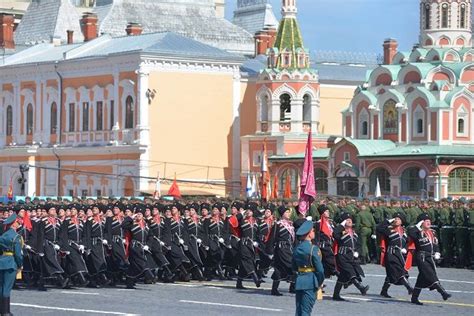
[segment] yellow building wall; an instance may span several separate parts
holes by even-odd
[[[149,89],[156,89],[157,95],[149,107],[150,137],[151,144],[149,164],[150,176],[156,176],[159,171],[160,177],[172,179],[176,173],[177,179],[214,180],[230,180],[232,176],[232,132],[233,78],[231,74],[216,74],[165,72],[151,72],[149,79]],[[178,183],[182,194],[215,194],[224,196],[226,191],[224,186],[215,186],[199,184],[188,184]],[[162,183],[161,188],[163,193],[167,193],[170,183]]]
[[[327,85],[321,84],[320,89],[320,120],[319,133],[326,135],[343,135],[342,124],[342,116],[341,112],[348,107],[352,99],[356,86],[343,86]]]

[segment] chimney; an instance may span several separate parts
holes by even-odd
[[[127,35],[132,36],[134,36],[141,35],[143,31],[141,24],[137,23],[129,23],[127,26],[126,31]]]
[[[389,38],[385,40],[383,44],[384,52],[384,65],[388,65],[392,64],[395,54],[396,55],[398,47],[398,43],[397,40]]]
[[[73,38],[74,40],[73,36],[74,32],[73,30],[67,30],[67,44],[73,44]]]
[[[14,16],[10,14],[4,13],[0,13],[0,47],[2,47],[6,49],[15,49],[15,45],[13,36],[14,28]]]
[[[81,26],[82,32],[84,36],[84,41],[86,42],[94,39],[97,38],[98,30],[98,18],[96,14],[92,13],[84,13],[80,22],[81,22]]]
[[[264,28],[264,29],[256,33],[254,37],[255,41],[256,51],[256,55],[265,55],[267,50],[273,46],[275,42],[277,33],[276,29],[267,27]]]

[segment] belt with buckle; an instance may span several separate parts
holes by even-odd
[[[2,255],[7,256],[12,256],[15,254],[12,252],[6,251],[2,253]]]
[[[305,273],[314,272],[315,270],[314,268],[310,267],[301,267],[303,268],[298,268],[298,272],[301,273]]]

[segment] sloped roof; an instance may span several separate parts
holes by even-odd
[[[233,23],[241,27],[246,30],[251,34],[255,34],[256,32],[261,31],[265,27],[269,27],[278,28],[278,21],[275,16],[273,12],[271,4],[268,3],[268,0],[251,0],[249,1],[239,1],[237,9],[234,12]]]
[[[360,156],[368,156],[396,148],[396,144],[390,140],[380,140],[360,139],[344,138],[347,142],[355,146]]]
[[[66,31],[70,30],[74,31],[74,38],[78,41],[83,41],[83,37],[80,26],[80,21],[81,17],[79,13],[69,0],[36,0],[31,3],[16,30],[14,33],[14,39],[16,44],[24,45],[27,44],[35,44],[43,42],[51,42],[51,38],[60,38],[64,43],[67,39],[67,35]]]
[[[170,31],[228,51],[244,54],[254,54],[254,40],[252,35],[243,29],[222,18],[216,17],[214,2],[209,0],[116,0],[110,7],[104,18],[100,23],[99,33],[106,33],[116,37],[124,34],[127,24],[132,22],[142,24],[144,33]]]
[[[299,153],[290,155],[275,155],[268,158],[271,160],[300,160],[305,158],[305,152],[301,152],[303,153]],[[328,148],[320,148],[322,149],[313,150],[313,159],[325,159],[329,158],[330,149]]]
[[[433,156],[452,157],[456,156],[471,157],[474,161],[474,146],[456,145],[408,145],[406,146],[399,146],[389,150],[367,155],[359,155],[369,158],[391,157],[412,156]]]
[[[243,62],[243,58],[239,55],[233,54],[188,38],[180,35],[168,32],[163,33],[156,33],[146,34],[139,36],[126,36],[113,38],[109,35],[105,35],[88,42],[69,45],[55,46],[49,43],[39,44],[22,51],[5,59],[4,67],[5,66],[44,62],[52,62],[60,60],[69,60],[82,58],[101,57],[130,52],[136,52],[152,54],[160,56],[170,56],[189,59],[201,59],[228,62],[234,62],[238,63]]]

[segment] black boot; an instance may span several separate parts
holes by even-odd
[[[337,281],[334,289],[333,298],[334,301],[345,301],[345,299],[344,299],[340,296],[340,292],[342,288],[343,284],[338,282]]]
[[[193,276],[193,279],[200,281],[204,281],[204,277],[200,267],[199,266],[195,266],[191,271]]]
[[[8,298],[4,298],[5,302],[5,307],[6,311],[5,316],[13,316],[13,315],[10,311],[10,297],[6,297]]]
[[[296,293],[295,286],[295,282],[290,282],[289,291],[289,293],[293,293],[292,294]]]
[[[364,287],[359,281],[360,280],[355,279],[354,278],[353,283],[356,287],[361,293],[364,297],[366,295],[369,288],[369,286],[368,285]]]
[[[167,265],[163,268],[164,270],[163,277],[163,281],[166,283],[170,283],[174,282],[175,275],[170,269],[168,265]]]
[[[78,275],[78,279],[79,285],[85,287],[87,286],[89,282],[87,280],[84,275],[84,273],[80,272]]]
[[[434,288],[441,294],[444,301],[448,300],[452,295],[446,292],[446,290],[442,287],[440,283],[436,283],[435,287]]]
[[[190,282],[191,278],[188,272],[184,266],[182,265],[180,265],[178,269],[181,273],[181,280],[184,282]]]
[[[126,277],[126,288],[129,289],[136,289],[135,286],[134,278],[128,277]]]
[[[387,281],[385,281],[382,288],[380,295],[387,298],[393,298],[388,294],[388,290],[390,286],[390,283]]]
[[[5,302],[6,300],[7,299],[2,296],[0,298],[0,315],[2,315],[2,316],[6,314],[6,307],[5,309],[6,304]]]
[[[421,288],[414,287],[411,299],[411,303],[418,305],[422,305],[424,304],[419,301],[419,296],[421,292]]]
[[[408,294],[411,295],[412,295],[413,291],[413,287],[410,284],[408,279],[404,277],[401,281],[404,286],[405,286],[408,291]]]
[[[38,291],[47,291],[47,290],[44,283],[44,279],[41,277],[40,277],[37,284],[38,286]]]
[[[62,289],[66,289],[69,288],[69,283],[70,279],[66,277],[66,278],[64,277],[60,274],[58,274],[57,277],[58,286],[62,288]]]
[[[237,279],[236,288],[239,289],[247,289],[243,286],[242,282],[244,281],[240,278]]]
[[[262,280],[258,278],[257,274],[254,271],[251,275],[251,276],[253,280],[256,285],[257,288],[259,288],[262,282]]]
[[[283,294],[278,291],[278,286],[279,288],[280,281],[275,281],[274,279],[272,286],[271,295],[276,296],[282,296]]]
[[[220,264],[219,266],[218,264],[217,269],[217,274],[219,278],[219,280],[225,280],[225,274]]]
[[[99,282],[101,286],[106,286],[110,284],[111,282],[106,276],[104,273],[100,273],[102,274],[99,274],[98,278],[98,282]]]

